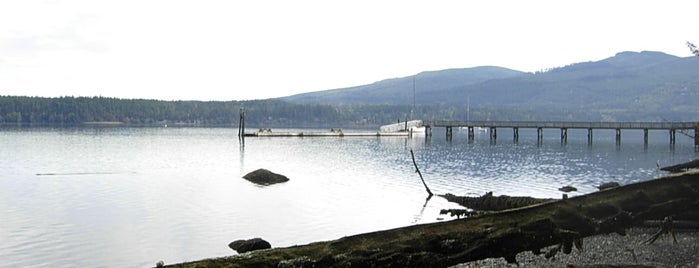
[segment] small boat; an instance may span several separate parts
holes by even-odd
[[[413,134],[411,135],[425,135],[426,127],[422,126],[413,126],[415,127],[410,127],[409,131]]]

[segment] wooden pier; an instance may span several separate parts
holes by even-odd
[[[561,122],[552,122],[516,121],[433,121],[429,122],[425,121],[425,136],[431,136],[431,128],[438,127],[445,127],[446,131],[447,139],[452,139],[452,127],[462,127],[468,129],[468,138],[471,142],[474,138],[474,128],[488,128],[491,142],[496,141],[498,128],[509,128],[513,129],[513,138],[514,142],[518,142],[519,136],[519,128],[525,128],[536,129],[537,133],[537,140],[540,144],[543,140],[543,129],[547,128],[560,129],[561,143],[567,143],[568,133],[568,129],[587,129],[588,143],[592,145],[593,139],[593,129],[612,129],[616,131],[616,141],[618,145],[621,141],[621,132],[625,129],[630,129],[643,130],[644,136],[644,144],[648,145],[648,130],[668,130],[671,145],[676,143],[676,131],[694,130],[694,143],[695,147],[699,147],[699,122]]]

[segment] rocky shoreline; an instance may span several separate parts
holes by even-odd
[[[521,267],[695,267],[699,262],[695,253],[699,251],[699,235],[695,232],[679,232],[678,243],[674,243],[671,235],[665,234],[652,244],[645,243],[662,229],[658,227],[638,228],[638,224],[662,219],[663,231],[668,232],[682,227],[678,224],[672,224],[674,215],[684,223],[690,222],[684,215],[696,209],[696,203],[699,198],[699,171],[682,173],[627,185],[589,194],[476,216],[465,219],[410,226],[350,236],[335,240],[290,247],[259,250],[231,256],[177,264],[172,267],[432,267],[515,267],[517,262]],[[545,252],[549,259],[542,255],[534,256],[532,252]],[[558,248],[560,252],[556,256],[550,248]]]
[[[598,235],[589,237],[584,240],[583,251],[575,250],[570,254],[564,254],[560,253],[548,260],[543,255],[536,255],[531,252],[523,252],[515,256],[520,267],[678,267],[699,268],[699,233],[695,230],[676,230],[677,244],[673,241],[672,236],[668,234],[662,236],[652,244],[643,243],[657,232],[658,228],[628,228],[626,237],[616,234]],[[496,268],[505,267],[518,267],[518,264],[508,264],[504,258],[492,258],[460,264],[452,267],[459,268],[492,267]]]

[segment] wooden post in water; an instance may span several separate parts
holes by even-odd
[[[243,107],[241,107],[240,110],[239,124],[238,135],[240,137],[244,137],[245,133],[245,112]]]
[[[592,145],[593,139],[593,130],[592,128],[588,128],[588,136],[587,134],[588,140],[588,145]]]
[[[543,128],[539,127],[538,129],[537,127],[537,143],[540,144],[543,142]]]
[[[674,129],[670,129],[670,144],[673,145],[675,144],[676,138],[676,130]]]
[[[468,139],[469,143],[473,142],[475,136],[474,133],[474,127],[472,126],[468,126]]]
[[[519,129],[518,127],[514,127],[513,130],[513,139],[515,144],[519,143],[518,142],[519,135],[518,131]]]
[[[446,138],[448,141],[452,140],[452,134],[453,134],[452,130],[452,126],[447,126],[446,129]]]
[[[563,144],[567,144],[567,128],[561,128],[561,143]]]
[[[616,131],[616,142],[618,146],[621,142],[621,129],[617,128]]]
[[[649,140],[648,136],[649,138],[648,133],[648,129],[644,129],[644,146],[647,146],[648,144],[648,138]]]
[[[492,143],[496,142],[497,136],[497,128],[495,127],[490,127],[490,131],[489,131],[491,143]]]

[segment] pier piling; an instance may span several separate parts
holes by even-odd
[[[473,126],[469,126],[467,127],[468,131],[468,142],[471,143],[473,142],[475,137],[474,132],[474,128]]]
[[[241,107],[240,110],[239,122],[238,137],[240,138],[244,138],[245,134],[245,111],[243,107]]]
[[[635,129],[644,131],[644,143],[648,144],[648,130],[670,130],[670,144],[676,143],[676,131],[690,130],[695,130],[694,139],[694,145],[699,149],[699,122],[586,122],[564,121],[553,121],[549,122],[541,121],[524,121],[520,122],[512,121],[472,121],[431,121],[429,126],[434,127],[468,127],[468,139],[471,143],[474,138],[474,127],[481,127],[490,128],[490,140],[495,142],[497,135],[497,128],[512,128],[514,142],[517,143],[519,138],[519,128],[533,128],[537,129],[537,139],[538,143],[543,143],[543,128],[557,128],[561,130],[561,142],[566,144],[568,135],[568,129],[587,129],[588,144],[592,146],[593,140],[593,129],[602,129],[615,130],[616,134],[615,139],[618,146],[621,141],[621,131],[627,129]]]
[[[673,145],[675,144],[676,140],[676,130],[674,129],[670,129],[670,144]]]
[[[647,146],[648,144],[648,129],[646,128],[642,131],[644,131],[644,146]]]

